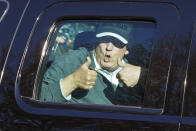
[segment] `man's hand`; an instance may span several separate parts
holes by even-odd
[[[117,73],[117,78],[119,78],[125,85],[126,83],[126,86],[130,87],[134,87],[138,82],[140,76],[141,68],[142,67],[131,65],[132,64],[123,63],[120,59],[119,57],[118,61],[118,65],[123,68],[121,69],[123,70],[119,71],[118,75]]]
[[[78,69],[73,73],[73,78],[74,78],[73,80],[75,87],[89,90],[90,89],[93,87],[96,81],[97,77],[97,72],[93,70],[91,70],[88,68],[91,63],[91,60],[89,56],[87,57],[87,61]]]
[[[87,89],[85,90],[90,90],[93,86],[94,85],[97,78],[97,72],[89,69],[88,68],[91,63],[91,61],[90,57],[87,57],[87,61],[76,70],[75,72],[64,78],[62,80],[60,83],[61,83],[61,90],[64,97],[66,97],[71,93],[78,88]]]

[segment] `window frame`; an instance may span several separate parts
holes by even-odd
[[[6,6],[3,12],[2,11],[2,15],[0,15],[0,22],[1,24],[1,20],[2,22],[8,12],[10,7],[10,5],[8,1],[6,0],[0,0],[0,3],[2,3],[6,4]]]
[[[37,18],[35,22],[25,48],[18,72],[15,87],[15,97],[18,104],[20,108],[27,112],[34,114],[40,114],[60,116],[75,116],[86,117],[105,118],[124,119],[141,119],[140,117],[134,118],[136,116],[132,116],[129,114],[146,114],[150,115],[152,114],[161,115],[164,111],[164,102],[162,103],[163,107],[150,107],[148,108],[119,106],[95,105],[71,104],[67,104],[47,102],[43,102],[36,100],[27,97],[21,96],[19,89],[19,85],[21,77],[21,72],[28,49],[31,44],[35,43],[35,39],[38,35],[43,34],[43,31],[47,32],[47,29],[49,29],[49,34],[46,39],[45,43],[44,48],[47,48],[52,32],[56,25],[56,22],[62,19],[71,19],[71,20],[80,18],[81,19],[95,19],[95,20],[99,19],[130,20],[137,20],[156,21],[158,26],[157,29],[158,33],[156,38],[162,37],[160,31],[167,31],[162,29],[165,25],[169,24],[164,24],[164,19],[168,17],[168,13],[163,14],[157,13],[156,9],[163,11],[167,9],[171,11],[170,16],[174,22],[178,22],[178,13],[175,7],[167,3],[137,2],[57,2],[45,8],[40,14]],[[48,18],[50,23],[50,27],[45,27],[40,28],[44,22],[44,18]],[[105,12],[108,6],[120,7],[118,12],[112,8],[113,10],[109,12]],[[66,6],[68,10],[64,12],[59,13],[59,11],[66,8]],[[53,11],[55,10],[60,14],[55,13],[51,15],[51,11]],[[73,7],[78,7],[78,10],[73,10]],[[39,61],[42,61],[44,54],[43,54]],[[85,115],[92,112],[91,116]],[[104,11],[98,10],[100,7]],[[130,118],[127,118],[126,115],[129,115]],[[87,7],[92,7],[89,9],[85,8]],[[164,119],[160,119],[160,121],[164,121]],[[39,62],[40,67],[42,62]],[[119,114],[122,115],[120,118]],[[170,25],[171,27],[174,23]],[[154,119],[156,122],[156,117]]]

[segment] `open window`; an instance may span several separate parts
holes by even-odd
[[[123,105],[142,106],[144,95],[145,78],[146,80],[153,44],[153,39],[155,34],[156,26],[154,22],[137,21],[99,20],[64,20],[57,26],[53,34],[49,43],[49,48],[44,51],[48,52],[45,56],[37,76],[36,83],[37,83],[33,92],[33,98],[39,100],[55,102],[62,102],[92,104],[96,104]],[[93,88],[89,90],[84,88],[88,87],[88,85],[81,85],[70,93],[69,97],[73,97],[68,100],[65,96],[62,96],[64,87],[66,91],[67,85],[60,87],[60,80],[74,74],[85,62],[90,55],[91,60],[91,64],[87,66],[91,70],[95,71],[98,74],[95,80],[93,75],[83,74],[78,74],[78,77],[93,77],[83,82],[95,82]],[[136,85],[127,87],[128,82],[116,77],[120,70],[132,70],[131,66],[137,66],[142,68],[138,82]],[[112,34],[114,29],[121,29],[128,35],[127,39],[128,43],[124,43],[119,41],[118,37]],[[106,36],[98,38],[96,33],[98,29],[106,27],[110,29],[101,33]],[[123,55],[122,62],[126,61],[126,67],[119,67],[118,58],[122,58],[118,55]],[[128,54],[124,54],[124,47],[128,52]],[[107,47],[111,43],[112,43],[111,47]],[[131,75],[128,79],[132,80]],[[101,69],[97,69],[98,67],[102,67]],[[64,74],[60,74],[63,70]],[[115,70],[111,69],[115,67]],[[58,76],[64,76],[61,78]]]
[[[176,24],[178,21],[178,13],[174,7],[170,4],[127,2],[64,2],[54,4],[42,12],[35,23],[28,41],[26,47],[19,71],[15,93],[16,99],[20,107],[27,112],[39,114],[74,116],[105,117],[109,118],[113,117],[117,118],[119,116],[111,116],[110,112],[121,113],[154,114],[161,114],[164,110],[164,105],[167,87],[167,81],[172,51],[174,43]],[[85,48],[85,53],[92,51],[97,48],[97,43],[94,43],[97,34],[96,32],[100,26],[107,26],[107,25],[116,27],[123,24],[125,29],[130,31],[129,41],[126,47],[129,49],[129,54],[125,56],[125,63],[139,66],[145,69],[146,73],[142,76],[143,82],[139,95],[135,95],[133,92],[138,90],[131,91],[133,96],[132,98],[129,94],[119,97],[126,101],[126,104],[118,104],[118,102],[114,101],[109,104],[95,104],[86,102],[86,103],[81,102],[53,101],[45,99],[40,99],[40,95],[42,91],[43,80],[47,71],[63,56],[68,54],[72,56],[67,60],[72,62],[63,66],[68,67],[74,67],[74,64],[78,62],[73,55],[74,54],[79,55],[80,58],[84,54],[76,53],[72,53]],[[138,99],[135,103],[129,102],[137,97]],[[96,112],[102,113],[104,114],[98,116]],[[87,113],[92,113],[91,116],[85,114]],[[128,119],[121,115],[122,119]],[[129,119],[137,119],[133,117],[129,117]],[[83,62],[83,64],[86,60],[85,56]],[[74,111],[81,112],[75,114]],[[108,93],[113,92],[110,89]],[[82,94],[83,92],[77,91]]]

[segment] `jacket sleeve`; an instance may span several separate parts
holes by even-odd
[[[65,77],[69,75],[79,68],[86,60],[87,54],[85,49],[79,49],[81,50],[73,51],[72,51],[63,55],[54,61],[54,63],[49,67],[45,73],[42,81],[41,86],[39,97],[39,99],[44,101],[61,102],[66,102],[66,100],[63,96],[60,89],[60,79]]]
[[[55,63],[51,65],[49,69],[48,69],[44,75],[41,86],[40,97],[39,99],[42,100],[46,101],[61,102],[66,101],[63,98],[62,94],[61,96],[59,81],[61,79],[62,75],[63,69],[62,70],[60,63],[59,65],[57,60]]]

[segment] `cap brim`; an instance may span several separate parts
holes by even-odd
[[[110,36],[115,38],[119,40],[124,44],[128,44],[128,41],[123,37],[122,36],[112,32],[104,32],[96,34],[96,37],[99,38],[107,36]]]

